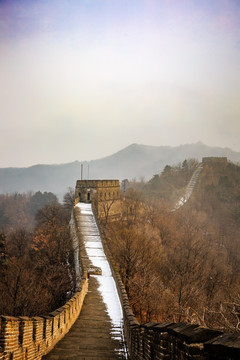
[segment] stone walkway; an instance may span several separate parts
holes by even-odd
[[[102,359],[106,360],[115,359],[127,359],[122,352],[123,344],[111,337],[111,332],[112,328],[111,321],[107,313],[105,305],[98,290],[98,282],[95,275],[89,279],[89,290],[86,296],[81,313],[79,317],[69,332],[55,347],[51,352],[42,358],[48,360],[58,360],[63,359],[75,360],[80,359],[93,360]]]
[[[184,195],[178,201],[172,211],[178,210],[178,209],[186,203],[189,199],[191,195],[199,177],[201,170],[202,172],[203,167],[202,163],[200,163],[194,172],[191,178],[186,187]]]
[[[112,278],[107,261],[103,252],[101,241],[96,224],[90,209],[81,209],[81,230],[85,246],[87,261],[90,264],[100,266],[103,271],[102,275],[91,275],[89,281],[89,288],[79,317],[69,332],[55,347],[51,352],[42,358],[45,360],[62,360],[66,359],[71,360],[93,360],[102,359],[106,360],[123,359],[127,359],[124,343],[122,325],[115,316],[119,313],[118,305],[119,306],[112,283]]]

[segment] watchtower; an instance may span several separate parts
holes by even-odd
[[[219,163],[224,164],[226,165],[228,161],[227,158],[228,157],[204,157],[202,158],[202,162],[205,166],[205,164],[215,163]]]
[[[96,215],[100,218],[108,216],[118,216],[121,214],[120,187],[119,180],[77,180],[76,184],[75,193],[75,204],[79,202],[91,203],[94,211]]]

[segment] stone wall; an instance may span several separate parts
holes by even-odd
[[[218,163],[227,164],[228,160],[227,161],[227,157],[203,157],[202,160],[202,162],[204,165],[210,163]]]
[[[120,197],[120,187],[119,180],[77,180],[75,190],[75,204],[78,202],[82,202],[89,203],[95,201],[93,200],[99,201],[117,199]]]
[[[92,203],[92,207],[97,218],[105,219],[108,218],[112,220],[117,219],[121,216],[122,210],[122,203],[120,199],[120,187],[119,180],[77,180],[75,190],[75,205],[79,202]]]
[[[61,340],[70,329],[76,320],[80,313],[88,287],[88,282],[86,270],[83,267],[83,274],[78,289],[75,294],[65,305],[46,316],[34,317],[22,317],[0,316],[0,360],[18,360],[23,359],[32,360],[34,359],[39,360],[53,348],[59,340]]]
[[[0,359],[8,360],[27,359],[40,359],[53,348],[56,344],[69,330],[77,318],[81,310],[83,302],[88,286],[88,282],[85,276],[82,280],[79,289],[71,299],[62,307],[51,313],[47,316],[33,317],[20,317],[0,316]]]
[[[102,240],[105,252],[108,258],[116,283],[123,310],[125,339],[128,347],[129,355],[131,360],[199,360],[240,360],[240,334],[226,334],[196,325],[184,323],[156,323],[152,322],[144,324],[140,324],[132,312],[127,295],[116,266],[102,234]]]

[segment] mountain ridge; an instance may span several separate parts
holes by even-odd
[[[33,191],[50,191],[61,197],[67,191],[68,187],[74,187],[76,180],[81,177],[81,163],[85,164],[83,178],[88,178],[88,165],[90,172],[90,179],[122,179],[126,178],[130,179],[143,177],[147,180],[151,178],[154,174],[160,173],[166,165],[175,165],[189,158],[194,158],[201,162],[202,157],[209,156],[226,156],[231,162],[240,162],[240,152],[233,151],[229,148],[213,147],[206,145],[201,142],[193,144],[184,144],[177,146],[158,146],[139,144],[134,143],[108,156],[94,160],[81,162],[77,160],[68,163],[58,164],[38,164],[22,168],[18,167],[0,168],[0,193],[24,192]]]

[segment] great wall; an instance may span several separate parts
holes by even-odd
[[[125,339],[111,340],[111,329],[107,327],[101,327],[101,320],[106,326],[106,317],[107,309],[101,306],[101,300],[97,296],[98,307],[92,299],[99,286],[95,276],[88,276],[87,271],[92,265],[83,242],[83,235],[81,231],[79,208],[78,204],[80,200],[85,203],[91,203],[95,214],[96,221],[103,216],[106,209],[102,206],[101,201],[106,205],[114,199],[119,202],[119,182],[115,180],[95,181],[76,182],[76,204],[73,211],[72,226],[72,232],[76,246],[77,238],[80,245],[80,267],[78,267],[79,279],[78,289],[73,297],[61,308],[45,316],[31,318],[25,317],[12,317],[1,315],[0,320],[0,360],[41,359],[126,359],[134,360],[187,359],[211,360],[240,359],[240,335],[223,333],[195,325],[184,323],[150,323],[140,324],[134,315],[130,306],[126,292],[115,264],[103,236],[101,236],[103,248],[109,263],[115,282],[121,304],[123,320],[123,327]],[[114,205],[113,212],[114,217],[118,216],[118,206]],[[124,346],[125,351],[120,351],[115,346],[120,343]],[[86,310],[92,304],[92,312],[86,318]],[[86,335],[91,339],[91,343],[86,343]],[[93,333],[85,334],[93,329]],[[99,315],[94,315],[97,310]],[[92,230],[88,228],[92,236]],[[77,253],[75,259],[79,259]],[[64,342],[67,338],[71,340]]]

